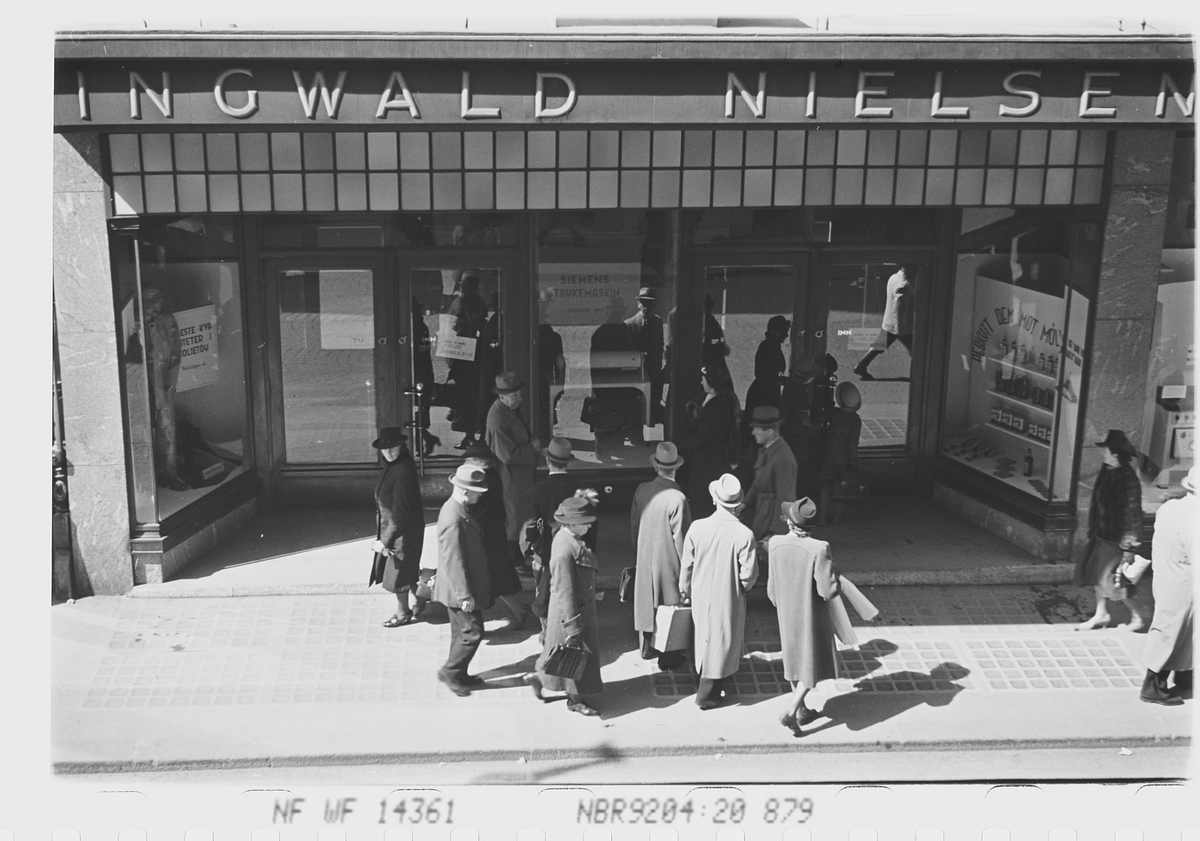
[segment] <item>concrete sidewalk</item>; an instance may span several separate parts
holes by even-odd
[[[691,669],[665,674],[637,655],[631,608],[607,593],[600,606],[604,690],[599,718],[588,719],[536,700],[521,679],[540,651],[535,632],[489,632],[472,666],[487,684],[467,698],[455,698],[434,677],[448,649],[449,631],[442,608],[432,604],[426,621],[391,631],[380,626],[395,604],[389,594],[221,598],[94,598],[52,608],[53,759],[62,773],[475,761],[807,752],[1030,748],[1190,746],[1193,701],[1171,709],[1139,702],[1141,635],[1115,629],[1084,633],[1071,631],[1090,603],[1082,589],[1049,585],[963,587],[866,587],[883,614],[874,626],[860,628],[861,646],[839,653],[843,678],[820,685],[809,703],[827,714],[797,739],[777,723],[787,689],[779,664],[744,659],[728,706],[702,713],[692,701],[697,679]],[[751,593],[746,650],[779,650],[775,611],[760,587]],[[1182,764],[1160,769],[1165,777],[1187,774]],[[488,628],[501,624],[491,611]]]

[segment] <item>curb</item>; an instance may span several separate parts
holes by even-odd
[[[616,750],[610,746],[527,751],[497,749],[493,750],[402,753],[263,756],[233,759],[70,761],[52,763],[53,773],[63,775],[333,766],[384,765],[420,765],[456,762],[529,762],[561,760],[638,758],[670,756],[754,755],[793,754],[797,744],[724,744],[681,746],[650,746]],[[806,751],[825,754],[865,753],[901,751],[977,751],[1022,749],[1143,748],[1190,748],[1191,737],[1169,738],[1136,736],[1127,738],[1112,737],[1017,740],[878,741],[859,744],[847,743],[804,745]]]

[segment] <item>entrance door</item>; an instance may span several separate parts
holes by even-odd
[[[814,286],[814,318],[821,323],[814,335],[814,349],[819,359],[827,353],[837,362],[837,379],[854,383],[862,396],[860,452],[872,450],[910,452],[919,409],[923,366],[920,361],[924,333],[921,300],[931,288],[928,257],[922,254],[892,253],[860,255],[825,254],[819,263],[818,282]]]

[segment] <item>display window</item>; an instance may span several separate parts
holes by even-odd
[[[654,446],[665,438],[669,386],[671,327],[676,300],[676,275],[671,214],[666,211],[611,211],[540,214],[536,226],[537,270],[536,367],[539,415],[534,426],[542,434],[564,437],[571,441],[581,467],[646,467]]]
[[[1094,225],[1017,211],[964,212],[955,279],[951,347],[941,450],[944,457],[1045,502],[1070,499],[1091,296],[1098,235]]]
[[[229,217],[185,217],[142,222],[135,234],[113,236],[118,336],[124,366],[132,514],[136,524],[146,525],[160,522],[250,469],[246,409],[246,376],[238,224]]]

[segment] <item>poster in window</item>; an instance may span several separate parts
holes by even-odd
[[[177,392],[183,392],[219,382],[218,352],[216,338],[217,315],[215,305],[206,305],[196,308],[175,312],[174,316],[179,329],[181,356]]]
[[[373,276],[369,270],[319,270],[320,342],[322,350],[372,350],[374,345],[374,319]]]

